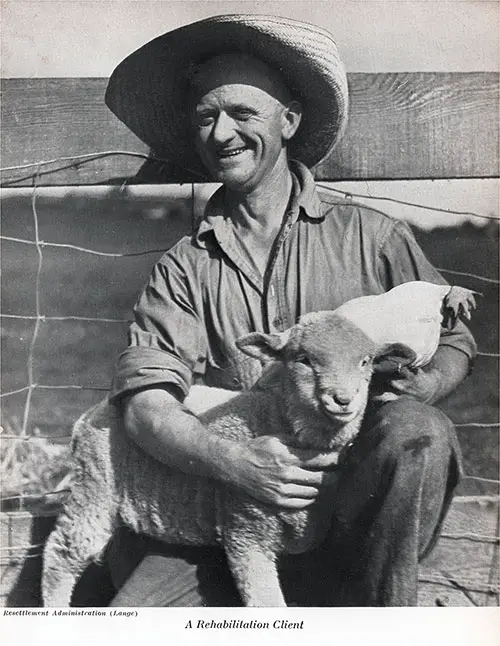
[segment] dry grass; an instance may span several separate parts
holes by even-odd
[[[21,427],[18,418],[13,418],[3,424],[3,434],[11,436],[18,436],[20,440],[14,439],[2,439],[0,434],[0,487],[2,503],[2,510],[9,510],[21,508],[40,509],[59,504],[64,494],[58,495],[45,495],[54,492],[65,491],[70,484],[70,465],[71,461],[69,447],[55,444],[40,435],[39,429],[35,428],[31,437],[26,440],[22,438]]]

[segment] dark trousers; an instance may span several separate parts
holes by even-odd
[[[361,433],[346,455],[337,485],[332,493],[333,519],[329,535],[319,548],[306,554],[281,557],[280,578],[288,604],[303,606],[414,606],[417,602],[418,564],[434,545],[460,475],[460,460],[457,439],[452,422],[438,409],[403,396],[396,401],[370,407],[366,414]],[[117,534],[108,551],[108,564],[119,592],[112,602],[112,606],[236,606],[241,604],[221,549],[168,546],[124,529]]]

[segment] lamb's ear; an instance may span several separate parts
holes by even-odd
[[[388,373],[397,372],[401,367],[408,366],[416,360],[417,356],[416,352],[407,345],[399,343],[392,343],[383,345],[376,353],[373,360],[374,368],[374,372],[379,373]]]
[[[250,356],[264,362],[279,359],[283,348],[287,342],[291,332],[288,330],[282,333],[265,334],[265,333],[256,332],[245,335],[236,340],[236,345],[241,351]]]

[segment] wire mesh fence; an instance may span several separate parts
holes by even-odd
[[[56,172],[64,168],[84,164],[101,156],[118,155],[132,155],[146,158],[143,154],[123,151],[107,151],[84,156],[63,158],[14,167],[5,170],[19,170],[25,172],[18,180],[32,179],[31,206],[33,239],[1,235],[3,241],[35,248],[36,256],[34,312],[30,314],[7,313],[1,315],[5,320],[31,321],[34,325],[27,349],[26,371],[27,379],[24,386],[1,393],[1,399],[25,394],[22,420],[16,433],[3,428],[0,437],[0,441],[16,445],[44,440],[68,439],[68,434],[44,436],[29,424],[33,395],[37,391],[61,390],[66,391],[93,391],[107,393],[108,384],[88,384],[66,383],[54,384],[42,383],[35,378],[34,365],[35,350],[40,339],[41,326],[47,322],[90,322],[98,324],[126,324],[129,320],[122,318],[81,316],[69,313],[65,316],[49,316],[44,313],[40,299],[45,250],[50,249],[58,250],[67,249],[80,253],[105,258],[128,258],[162,253],[165,249],[147,249],[126,253],[113,253],[77,245],[43,240],[40,235],[39,218],[37,208],[37,202],[40,179],[44,174]],[[448,541],[461,540],[492,544],[498,549],[499,535],[490,536],[472,532],[443,535]],[[11,545],[0,547],[1,553],[7,552],[13,559],[19,551],[24,553],[24,558],[33,558],[39,555],[39,544]],[[492,216],[466,211],[453,211],[394,199],[392,201],[424,209],[457,214],[473,218],[497,220]],[[438,269],[444,274],[455,275],[494,285],[500,284],[499,280],[474,273],[463,272],[442,267]],[[498,596],[498,579],[490,575],[487,583],[469,585],[467,581],[459,582],[464,589],[477,590],[479,586],[483,592]],[[498,420],[485,421],[470,421],[456,424],[457,428],[471,429],[494,429],[500,426]],[[62,500],[67,492],[67,473],[60,481],[63,485],[39,494],[42,500],[52,497]],[[343,191],[321,184],[324,189],[343,194],[348,200],[354,197],[366,199],[387,200],[392,198]],[[26,500],[37,494],[21,491],[17,494],[2,498],[2,503],[17,501],[18,509],[22,510]],[[499,479],[483,477],[479,474],[466,474],[465,479],[500,486]],[[8,465],[17,449],[7,447],[2,453],[2,466]],[[499,353],[482,351],[481,347],[477,355],[486,361],[499,358]],[[195,226],[194,209],[191,213],[191,227]],[[10,180],[3,186],[15,184],[15,180]]]

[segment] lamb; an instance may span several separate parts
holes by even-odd
[[[72,443],[75,468],[74,482],[69,498],[45,547],[42,589],[44,606],[68,606],[75,583],[88,563],[99,558],[117,526],[122,523],[134,530],[171,543],[190,545],[223,545],[234,579],[246,606],[286,606],[278,578],[276,560],[279,553],[299,553],[313,548],[322,541],[330,524],[328,501],[321,498],[301,511],[282,511],[260,502],[248,495],[204,478],[184,474],[154,460],[128,439],[114,408],[102,402],[82,416],[75,425]],[[417,354],[407,346],[396,343],[380,346],[351,321],[335,312],[317,312],[302,317],[297,325],[280,334],[251,333],[240,338],[236,344],[241,351],[270,365],[276,385],[259,385],[199,415],[210,431],[223,438],[239,442],[265,434],[288,435],[297,447],[341,453],[358,433],[367,402],[371,376],[377,363],[396,356],[399,364],[411,364]]]

